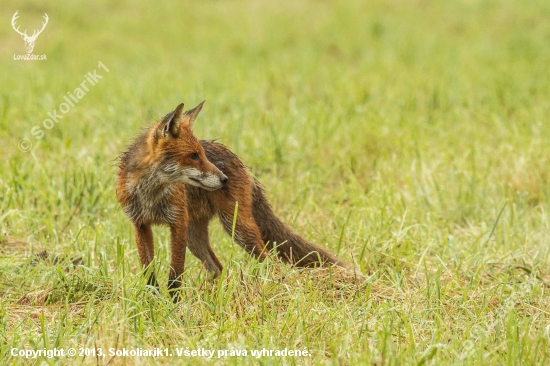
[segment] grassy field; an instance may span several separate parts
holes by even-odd
[[[99,0],[50,3],[13,1],[0,3],[0,145],[0,364],[140,365],[163,364],[291,364],[385,365],[392,364],[548,364],[550,360],[550,185],[550,4],[547,0],[379,1],[221,1],[165,3]],[[207,99],[194,131],[199,138],[219,140],[239,155],[264,185],[275,211],[300,234],[355,264],[368,280],[360,284],[336,269],[297,270],[275,262],[257,263],[231,242],[217,222],[211,226],[211,242],[227,270],[219,281],[210,283],[199,261],[188,254],[182,302],[174,306],[164,288],[159,298],[146,289],[130,224],[115,199],[116,158],[137,133],[182,102],[192,106]],[[21,29],[38,27],[46,11],[50,22],[35,43],[34,55],[47,54],[47,61],[15,61],[13,55],[25,54],[24,43],[9,24],[16,9]],[[168,229],[156,228],[157,265],[164,286],[169,266]],[[65,99],[95,70],[102,78],[65,114],[58,112]],[[76,348],[77,356],[29,359],[12,355],[13,349],[48,350]],[[110,356],[107,349],[158,349],[168,349],[172,356],[146,357]],[[187,357],[175,354],[184,349],[232,350],[233,356]],[[250,350],[307,350],[309,355],[296,357],[252,356]],[[62,118],[49,129],[47,119],[55,109]],[[101,348],[106,357],[93,356],[92,348]],[[41,139],[30,131],[34,125],[44,133]]]

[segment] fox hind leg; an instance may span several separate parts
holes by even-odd
[[[261,237],[260,231],[253,217],[249,207],[243,205],[239,205],[234,234],[235,241],[249,253],[262,262],[267,256],[267,251]],[[233,225],[234,207],[228,207],[219,211],[219,218],[226,232],[231,236],[233,232]]]
[[[223,267],[211,248],[209,241],[208,225],[209,219],[202,219],[200,220],[193,220],[189,222],[188,235],[188,246],[192,254],[200,260],[208,272],[211,273],[214,278],[218,277],[221,273]]]

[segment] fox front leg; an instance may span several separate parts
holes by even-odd
[[[170,226],[171,236],[171,266],[169,275],[168,288],[172,295],[173,301],[175,302],[179,301],[179,290],[182,283],[181,278],[184,272],[185,258],[187,243],[188,228],[186,224],[179,223]]]
[[[148,281],[148,285],[158,288],[158,283],[156,279],[155,270],[152,264],[154,257],[154,242],[152,230],[150,225],[141,224],[141,225],[134,225],[137,246],[140,259],[146,274],[149,269],[150,271],[150,275]]]

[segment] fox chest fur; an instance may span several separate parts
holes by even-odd
[[[185,219],[186,211],[185,188],[183,184],[174,184],[167,186],[157,183],[146,178],[137,182],[126,182],[126,187],[122,188],[125,197],[121,197],[121,205],[123,201],[127,204],[122,206],[125,213],[133,223],[138,225],[147,224],[175,224],[179,220]]]
[[[139,225],[145,224],[166,225],[176,224],[179,221],[184,221],[212,217],[215,213],[210,197],[209,192],[199,188],[178,183],[165,186],[156,180],[155,176],[151,176],[134,181],[128,178],[119,180],[119,185],[126,185],[117,189],[118,195],[124,212],[134,224]]]

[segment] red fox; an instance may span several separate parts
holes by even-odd
[[[186,247],[202,262],[205,268],[216,278],[224,268],[209,245],[208,223],[215,215],[219,218],[226,232],[232,234],[235,205],[238,201],[238,210],[234,232],[235,241],[249,253],[261,261],[273,250],[282,261],[303,267],[308,267],[329,264],[350,268],[348,264],[324,249],[312,244],[295,233],[276,216],[266,198],[262,186],[250,173],[240,159],[222,144],[211,141],[198,140],[193,134],[192,126],[203,106],[203,102],[185,113],[183,103],[146,131],[121,155],[116,188],[118,201],[133,225],[140,259],[145,269],[150,266],[154,256],[152,225],[168,225],[171,233],[171,263],[168,286],[176,302],[184,268]],[[158,287],[154,269],[150,268],[149,284]]]

